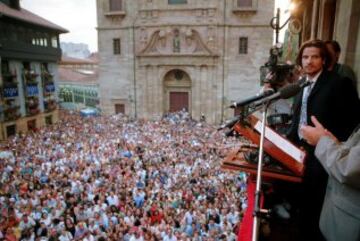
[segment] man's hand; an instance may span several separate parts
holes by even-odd
[[[314,125],[314,127],[310,126],[305,126],[301,127],[301,131],[304,138],[310,145],[316,145],[321,137],[323,136],[327,136],[334,140],[334,141],[338,143],[339,142],[335,136],[330,132],[325,129],[322,125],[316,118],[315,116],[311,116],[311,120]]]

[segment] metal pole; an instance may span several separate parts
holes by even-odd
[[[227,24],[226,19],[227,21],[226,13],[227,15],[226,9],[227,11],[227,1],[225,0],[224,3],[223,8],[224,6],[223,13],[223,37],[222,62],[222,87],[221,106],[221,123],[223,123],[225,113],[224,109],[225,103],[225,66],[226,50],[227,28]]]
[[[259,154],[258,162],[257,175],[256,187],[255,196],[254,211],[253,216],[254,214],[253,226],[252,237],[252,241],[257,241],[258,239],[259,233],[260,217],[260,207],[261,185],[262,179],[261,177],[264,148],[265,130],[266,125],[267,107],[268,109],[269,102],[268,102],[264,104],[264,109],[262,115],[262,123],[260,139]]]
[[[276,25],[275,29],[276,37],[276,42],[275,44],[279,43],[279,42],[278,38],[279,40],[280,23],[280,8],[277,8],[276,17]]]

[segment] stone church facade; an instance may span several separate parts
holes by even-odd
[[[97,0],[97,12],[98,24],[100,101],[103,113],[110,114],[121,112],[137,118],[158,118],[166,113],[186,108],[194,119],[199,119],[202,114],[209,123],[219,123],[234,115],[234,110],[227,108],[233,101],[243,99],[256,93],[260,89],[259,67],[267,61],[273,33],[268,24],[274,13],[274,0],[268,0],[106,0]]]

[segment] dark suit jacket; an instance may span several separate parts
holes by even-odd
[[[324,70],[321,74],[313,87],[308,99],[307,110],[308,117],[307,118],[308,124],[312,124],[310,119],[311,115],[314,115],[324,127],[334,134],[340,141],[345,141],[350,135],[359,122],[360,120],[360,102],[357,93],[357,91],[352,84],[350,79],[346,78],[342,78],[334,72],[329,72]],[[299,144],[302,144],[299,139],[297,133],[299,122],[303,92],[302,90],[295,98],[293,108],[293,116],[292,125],[290,129],[289,139]]]
[[[335,73],[323,70],[313,87],[308,99],[307,110],[307,124],[312,125],[310,117],[315,116],[323,126],[331,132],[341,141],[345,141],[350,135],[360,121],[360,103],[357,92],[350,79],[341,77]],[[324,198],[328,176],[326,172],[318,160],[314,155],[314,147],[308,145],[305,141],[299,140],[298,133],[298,128],[300,116],[303,90],[295,97],[293,108],[293,119],[288,138],[296,144],[303,147],[307,153],[307,157],[305,163],[305,170],[303,182],[300,189],[297,194],[299,203],[302,208],[302,220],[300,225],[304,225],[301,232],[309,232],[303,234],[316,237],[317,233],[311,233],[320,231],[310,230],[311,226],[318,227],[321,209]]]

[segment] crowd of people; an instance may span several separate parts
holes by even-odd
[[[88,117],[84,118],[75,113],[61,112],[59,122],[31,133],[17,135],[2,144],[0,155],[0,240],[12,241],[53,240],[63,241],[78,240],[90,241],[113,240],[138,241],[143,240],[162,240],[166,241],[185,240],[201,241],[206,240],[236,240],[236,232],[243,213],[247,206],[246,183],[247,176],[243,173],[225,171],[221,169],[221,161],[232,146],[239,144],[239,140],[232,137],[226,137],[213,126],[206,123],[192,120],[186,112],[170,114],[158,120],[132,120],[123,115]]]
[[[78,240],[91,241],[114,240],[136,241],[151,240],[176,241],[236,240],[236,234],[243,214],[247,207],[247,174],[240,172],[229,172],[221,169],[221,162],[230,150],[241,143],[236,137],[227,137],[213,126],[206,123],[205,118],[194,122],[186,111],[169,114],[157,120],[130,119],[124,115],[104,116],[84,118],[75,113],[62,112],[58,123],[24,135],[20,133],[1,145],[0,156],[0,240],[13,241],[63,241]],[[302,44],[296,61],[303,76],[298,83],[308,83],[294,98],[291,110],[292,118],[285,136],[296,145],[304,149],[307,154],[305,171],[300,184],[286,183],[275,188],[275,192],[281,193],[282,199],[290,201],[298,231],[288,232],[292,240],[359,240],[359,219],[353,215],[360,206],[352,204],[359,200],[358,184],[359,171],[355,168],[359,144],[360,102],[356,87],[357,79],[351,80],[348,69],[336,62],[340,50],[333,41],[329,43],[319,40],[310,40]],[[335,210],[340,203],[343,211]],[[328,50],[331,43],[333,51]],[[352,118],[346,118],[350,112]]]

